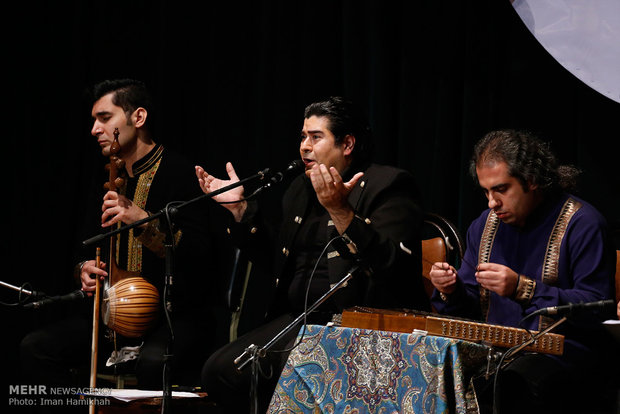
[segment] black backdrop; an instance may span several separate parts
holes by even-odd
[[[100,191],[103,164],[96,141],[90,134],[90,109],[81,95],[87,86],[105,78],[134,77],[149,84],[159,105],[158,141],[176,149],[220,176],[226,161],[233,161],[241,178],[265,167],[280,167],[298,156],[298,139],[304,105],[331,95],[344,95],[358,102],[368,112],[376,137],[375,160],[408,169],[416,176],[427,209],[442,214],[456,223],[462,232],[487,203],[467,174],[467,162],[473,143],[485,133],[498,128],[528,129],[551,141],[561,160],[584,169],[581,195],[598,207],[616,228],[619,222],[620,172],[614,167],[620,105],[586,86],[557,63],[532,36],[506,0],[434,1],[311,1],[203,2],[148,0],[89,2],[77,0],[61,2],[25,2],[4,13],[3,35],[4,97],[3,147],[4,253],[2,281],[17,285],[27,282],[49,294],[71,292],[70,273],[79,241],[85,191]],[[32,327],[33,315],[2,306],[2,329],[9,332],[11,356],[22,334]],[[3,288],[2,300],[14,300],[13,292]]]

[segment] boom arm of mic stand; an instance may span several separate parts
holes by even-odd
[[[266,344],[260,349],[254,344],[250,345],[245,351],[234,360],[234,364],[237,365],[237,370],[241,370],[257,356],[264,356],[267,350],[269,350],[273,345],[277,341],[291,330],[302,320],[335,293],[339,289],[346,286],[347,282],[352,278],[354,273],[359,269],[359,265],[354,265],[349,271],[341,280],[334,285],[322,296],[315,302],[304,312],[288,325]]]
[[[504,357],[506,359],[516,354],[526,347],[532,344],[542,336],[549,332],[562,323],[567,320],[566,315],[560,319],[556,321],[543,330],[534,335],[527,341],[519,345],[508,350]]]
[[[242,185],[250,181],[258,179],[263,180],[268,173],[268,169],[265,169],[251,176],[239,181],[211,192],[203,194],[190,200],[182,202],[182,203],[174,207],[177,210],[185,206],[206,198],[211,198],[222,193]],[[92,237],[82,242],[82,246],[89,246],[97,243],[102,240],[127,230],[134,228],[158,218],[166,213],[166,209],[164,208],[156,213],[152,214],[145,218],[137,221],[129,225],[124,226],[112,231]]]

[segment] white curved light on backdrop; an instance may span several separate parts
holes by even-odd
[[[530,31],[553,57],[576,77],[600,93],[615,101],[620,103],[620,0],[511,0],[514,8]]]

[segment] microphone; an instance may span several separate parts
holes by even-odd
[[[539,309],[532,313],[532,315],[562,315],[569,314],[575,311],[590,310],[596,310],[603,309],[610,306],[615,306],[614,300],[610,299],[608,300],[604,300],[591,302],[571,303],[567,305],[556,306],[543,308]]]
[[[87,293],[81,290],[77,290],[68,294],[50,297],[37,301],[23,305],[23,309],[37,309],[56,303],[78,301],[87,297]]]
[[[299,173],[304,168],[304,164],[302,160],[293,160],[288,164],[284,170],[277,173],[270,177],[269,181],[274,184],[280,182],[287,176]]]
[[[257,195],[263,191],[270,188],[274,185],[282,182],[285,177],[291,175],[301,172],[305,165],[302,160],[294,160],[289,163],[285,169],[270,176],[265,184],[258,188],[252,193],[252,197]],[[263,170],[264,173],[269,174],[270,170],[266,169],[267,170]]]

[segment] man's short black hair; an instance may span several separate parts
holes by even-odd
[[[114,93],[112,100],[113,104],[122,108],[127,117],[140,107],[146,109],[150,116],[153,109],[153,104],[151,96],[145,84],[140,81],[132,79],[117,79],[113,80],[105,80],[93,86],[91,94],[92,104],[107,94]]]
[[[352,155],[355,162],[362,162],[370,159],[370,148],[372,137],[371,129],[365,115],[358,106],[342,97],[334,96],[323,101],[312,103],[305,108],[304,115],[306,119],[312,116],[325,117],[329,120],[329,130],[334,134],[336,143],[340,144],[346,135],[350,135],[354,136],[356,140]]]

